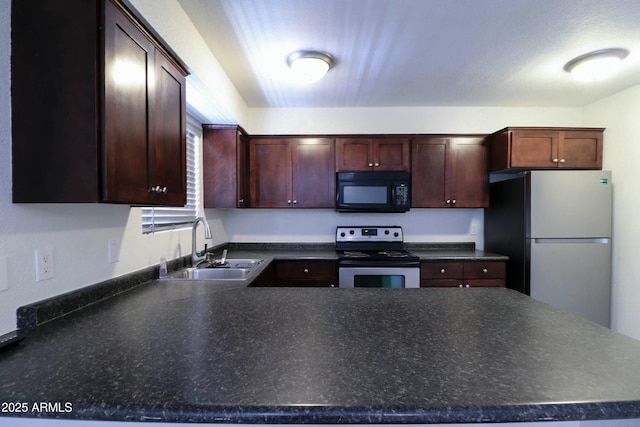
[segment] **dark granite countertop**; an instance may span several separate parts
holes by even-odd
[[[105,420],[235,423],[441,423],[640,418],[640,343],[582,319],[547,306],[515,291],[497,288],[439,289],[248,288],[238,283],[217,284],[198,281],[152,280],[118,295],[46,323],[32,330],[23,342],[0,353],[0,402],[27,402],[28,411],[0,414],[10,416]],[[59,411],[31,411],[33,402],[60,402]]]

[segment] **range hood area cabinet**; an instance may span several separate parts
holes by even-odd
[[[251,208],[335,208],[335,142],[334,138],[308,137],[252,137],[249,144],[250,148],[249,160],[250,168],[249,194]]]
[[[556,128],[534,127],[507,127],[489,136],[490,144],[490,172],[506,170],[555,169],[602,169],[603,137],[604,128]]]
[[[410,161],[411,138],[407,137],[375,136],[352,136],[350,137],[341,137],[336,139],[336,172],[349,171],[410,171],[411,166]]]
[[[484,208],[489,206],[489,185],[488,156],[485,135],[444,135],[442,136],[425,136],[414,138],[412,142],[412,207],[421,208]]]
[[[186,67],[164,46],[159,37],[123,3],[117,0],[88,1],[84,0],[25,0],[12,2],[12,120],[13,202],[102,202],[183,206],[186,201]]]
[[[249,139],[246,132],[240,126],[230,125],[203,125],[203,183],[203,198],[205,208],[244,208],[249,206],[248,183],[249,175],[248,171],[249,165]]]

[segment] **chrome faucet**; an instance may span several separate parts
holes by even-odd
[[[205,237],[207,239],[211,239],[212,237],[209,225],[204,217],[197,217],[194,222],[192,228],[192,266],[195,267],[199,261],[206,257],[206,253],[202,255],[198,255],[196,248],[196,233],[197,227],[200,222],[204,225]]]

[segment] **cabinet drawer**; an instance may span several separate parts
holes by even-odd
[[[276,267],[278,280],[306,280],[329,279],[335,278],[336,274],[336,263],[332,261],[279,261]]]
[[[459,262],[421,262],[421,279],[458,279],[463,277],[463,263]]]
[[[465,279],[504,279],[506,274],[506,263],[502,261],[493,261],[489,262],[477,261],[467,262],[464,265],[464,275]]]

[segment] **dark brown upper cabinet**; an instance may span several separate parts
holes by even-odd
[[[250,139],[250,207],[255,208],[333,208],[335,204],[335,141],[331,138],[299,137],[256,137]]]
[[[336,171],[368,171],[372,170],[385,171],[410,171],[410,138],[404,137],[391,137],[381,136],[377,137],[363,136],[355,136],[337,138],[336,143]]]
[[[555,128],[533,127],[507,127],[495,133],[490,136],[490,164],[491,172],[506,170],[549,169],[602,169],[603,137],[604,128]]]
[[[186,201],[186,112],[185,79],[188,70],[144,22],[117,0],[94,1],[78,0],[54,1],[12,1],[12,126],[13,202],[104,202],[151,205],[184,205]]]
[[[248,187],[249,147],[248,137],[245,131],[239,126],[211,125],[203,125],[203,180],[204,208],[243,208],[249,206]]]
[[[474,136],[452,135],[450,136],[427,136],[414,138],[412,142],[412,207],[429,208],[455,207],[462,208],[479,208],[488,207],[489,200],[488,195],[489,177],[487,155],[487,149],[484,136]]]

